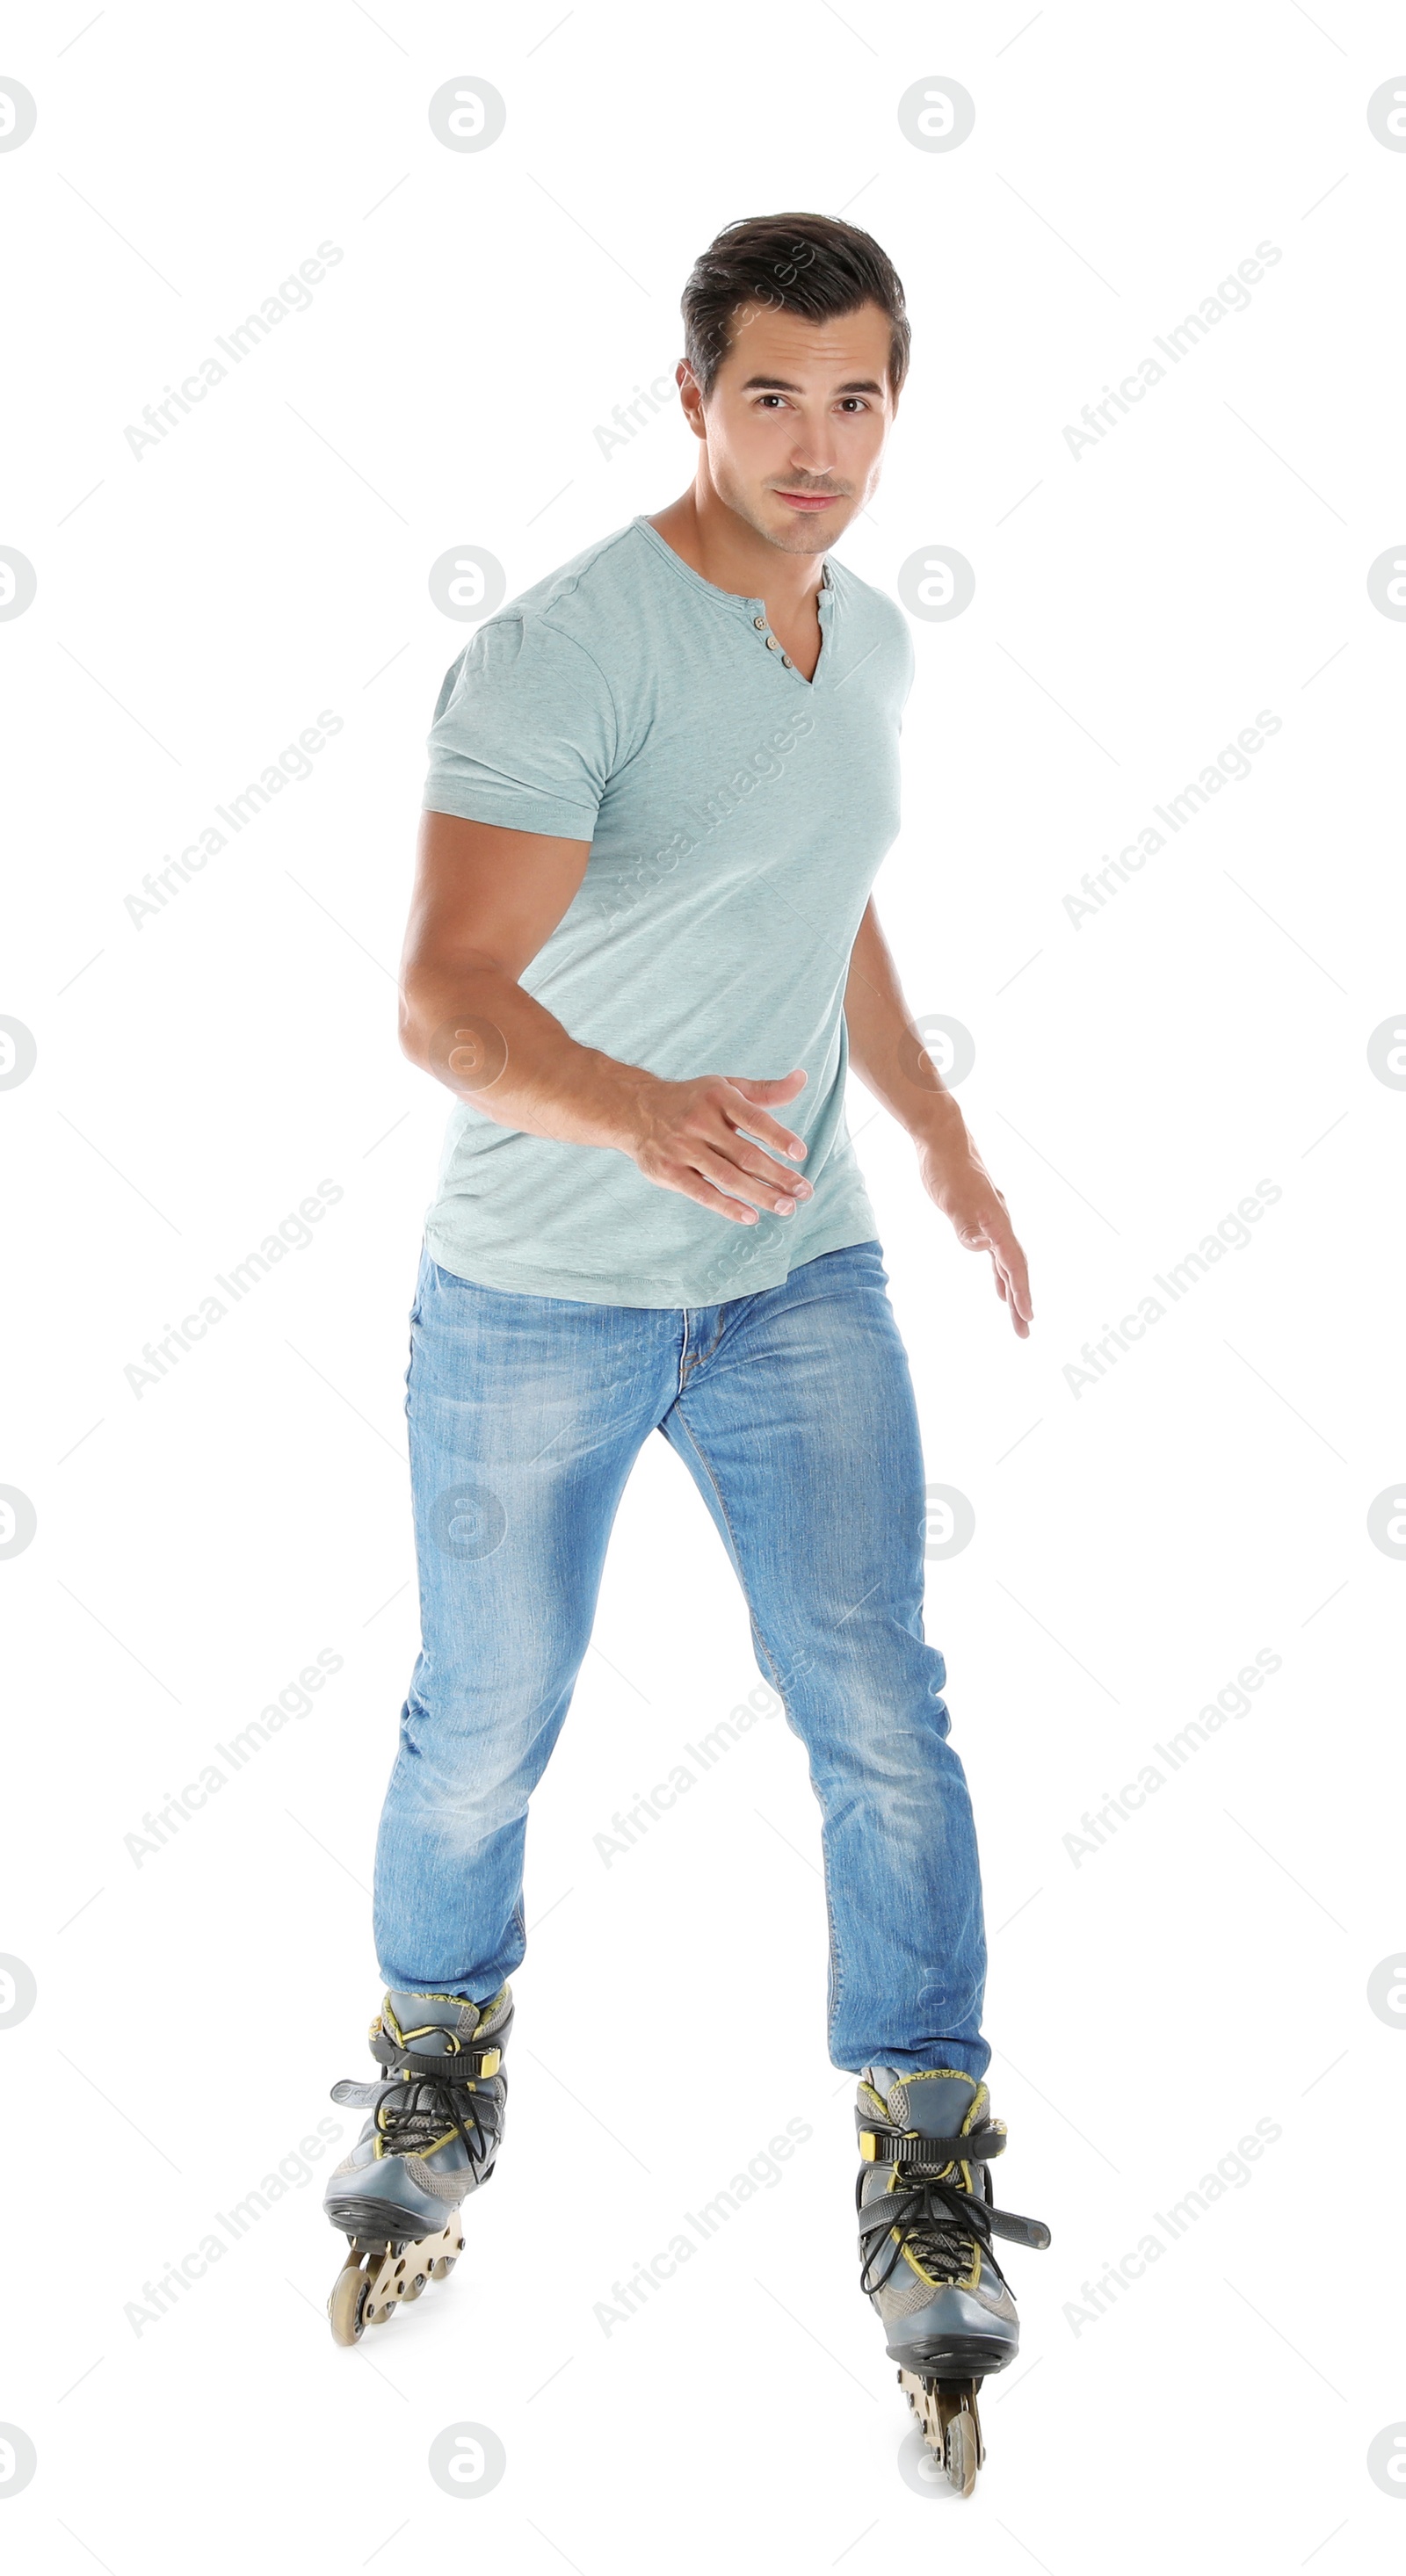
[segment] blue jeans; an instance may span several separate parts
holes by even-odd
[[[406,1384],[423,1631],[376,1848],[375,1938],[388,1987],[489,1999],[525,1955],[522,1873],[528,1803],[562,1726],[590,1636],[608,1537],[632,1465],[651,1429],[661,1431],[696,1481],[748,1602],[757,1660],[805,1747],[819,1809],[829,1927],[828,2050],[836,2067],[986,2071],[991,2051],[979,2033],[986,1959],[976,1839],[963,1765],[948,1740],[944,1659],[923,1637],[924,1477],[916,1409],[877,1241],[814,1257],[780,1286],[700,1308],[632,1308],[491,1291],[421,1258]],[[686,1568],[678,1575],[681,1616],[690,1598]]]

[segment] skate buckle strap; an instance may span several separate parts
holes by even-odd
[[[878,2196],[860,2204],[859,2240],[862,2246],[868,2238],[898,2226],[912,2234],[915,2225],[955,2227],[988,2248],[992,2235],[1023,2245],[1031,2250],[1045,2250],[1052,2242],[1046,2223],[1003,2210],[951,2184],[928,2185]]]
[[[490,2077],[500,2072],[502,2049],[496,2045],[463,2048],[432,2055],[414,2051],[393,2041],[384,2032],[376,2031],[371,2038],[371,2052],[379,2062],[398,2075],[424,2077],[438,2084],[462,2087],[471,2084],[476,2077]]]
[[[377,2080],[344,2079],[330,2088],[330,2098],[343,2106],[377,2110],[386,2102],[395,2102],[410,2090],[412,2079],[390,2076]],[[495,2097],[488,2093],[477,2097],[473,2106],[480,2128],[490,2121],[496,2106]],[[446,2116],[453,2117],[452,2101],[446,2104]]]
[[[1002,2123],[987,2123],[957,2137],[934,2137],[880,2123],[857,2110],[856,2121],[861,2158],[867,2162],[896,2163],[902,2172],[935,2173],[957,2162],[986,2162],[1005,2151],[1008,2136]]]

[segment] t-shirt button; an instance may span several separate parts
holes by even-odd
[[[760,630],[764,631],[766,626],[766,620],[764,616],[758,616],[754,618],[754,627]]]
[[[793,667],[792,658],[783,652],[783,666],[789,668]]]
[[[767,634],[766,638],[767,648],[773,650],[780,650],[778,639],[773,635]]]

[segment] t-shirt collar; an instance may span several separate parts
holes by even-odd
[[[650,522],[644,514],[636,514],[633,524],[690,585],[706,594],[733,613],[754,622],[760,617],[765,619],[766,605],[765,599],[736,594],[712,583],[695,571]],[[816,603],[818,612],[828,609],[834,596],[835,584],[827,557],[822,564],[821,580]]]

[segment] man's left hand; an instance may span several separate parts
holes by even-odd
[[[963,1248],[990,1254],[997,1292],[1008,1307],[1015,1333],[1027,1339],[1033,1316],[1027,1264],[1011,1223],[1006,1201],[973,1151],[966,1145],[955,1158],[929,1142],[918,1147],[923,1183],[935,1205],[948,1217]]]

